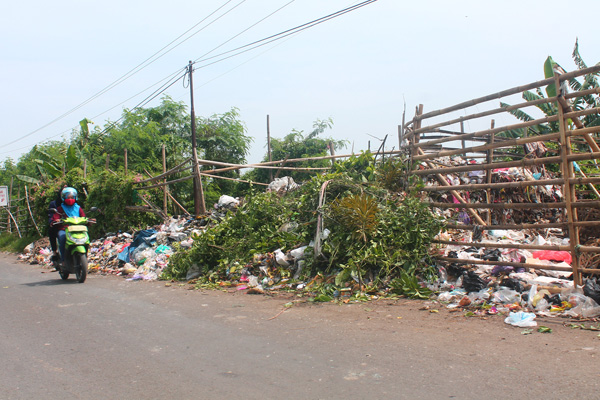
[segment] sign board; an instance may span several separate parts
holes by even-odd
[[[8,206],[9,195],[8,192],[8,187],[6,186],[0,186],[0,206]]]

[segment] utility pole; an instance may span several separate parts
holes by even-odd
[[[197,155],[196,129],[196,125],[194,107],[193,84],[193,65],[190,59],[188,68],[191,103],[190,111],[191,115],[192,148],[194,175],[194,199],[195,217],[198,218],[202,214],[206,213],[203,190]]]

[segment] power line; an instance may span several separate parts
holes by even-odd
[[[28,137],[51,125],[76,111],[110,90],[131,77],[157,60],[201,31],[223,17],[247,0],[242,0],[239,3],[216,18],[208,24],[195,32],[172,48],[157,57],[156,56],[189,32],[215,14],[233,0],[228,0],[222,5],[199,22],[148,58],[110,84],[81,103],[74,107],[47,123],[31,132],[4,145],[4,146],[8,146]]]
[[[296,0],[292,0],[281,7],[232,37],[195,60],[194,64],[206,61],[237,51],[238,52],[222,58],[207,64],[202,65],[196,68],[203,68],[217,63],[290,36],[360,8],[377,1],[378,0],[367,0],[317,19],[311,21],[236,48],[207,58],[202,58],[214,51],[268,18]],[[175,75],[179,75],[167,84],[165,84],[148,96],[134,107],[133,109],[144,106],[164,92],[186,74],[180,75],[181,69],[180,69],[126,100],[99,114],[95,118],[134,98],[165,80]],[[116,86],[120,82],[117,80],[97,94],[91,97],[79,106],[73,109],[56,119],[32,132],[5,145],[7,146],[25,138],[55,122],[93,100],[100,95]],[[215,11],[174,40],[119,79],[122,79],[190,31],[233,0],[229,0]],[[193,36],[231,11],[247,0],[243,0],[232,8],[183,41],[188,40]],[[101,134],[106,132],[117,124],[123,117],[115,121],[102,131]],[[52,137],[67,133],[65,131]]]
[[[225,57],[224,57],[213,62],[199,66],[198,69],[206,67],[255,49],[284,38],[293,35],[302,31],[313,27],[329,20],[333,19],[367,5],[375,2],[378,0],[368,0],[358,4],[323,17],[276,34],[228,51],[205,59],[197,59],[194,63],[198,63],[219,57],[237,50],[246,49]],[[256,44],[254,47],[246,48],[253,45]]]

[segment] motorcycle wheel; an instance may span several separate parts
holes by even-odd
[[[87,255],[82,253],[78,253],[74,255],[76,267],[75,265],[75,272],[76,278],[79,283],[83,283],[86,279],[88,266],[87,259]]]
[[[60,269],[59,270],[59,274],[62,280],[67,280],[69,276],[69,272],[64,271],[62,268]]]

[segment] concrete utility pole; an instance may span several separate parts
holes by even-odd
[[[198,218],[201,214],[205,214],[206,212],[203,190],[199,167],[197,154],[196,129],[196,125],[194,107],[193,84],[193,66],[192,61],[189,61],[188,72],[189,76],[189,80],[191,103],[190,111],[191,115],[192,150],[194,174],[194,197],[195,217]]]

